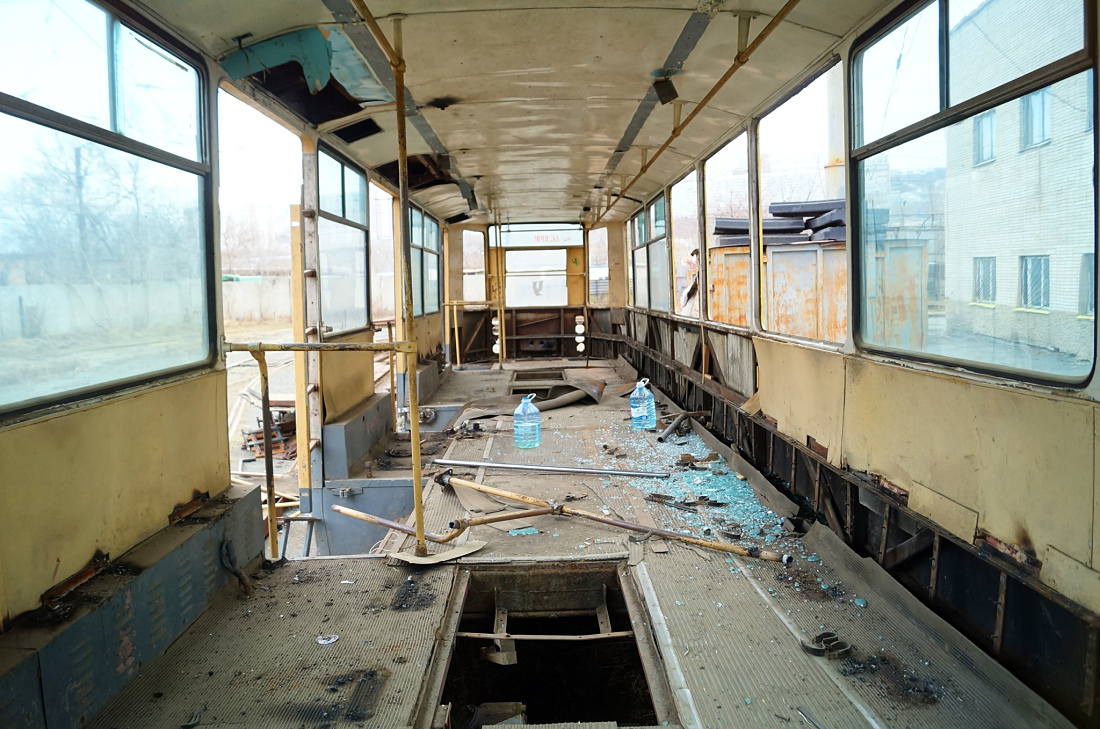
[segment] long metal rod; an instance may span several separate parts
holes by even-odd
[[[224,351],[243,351],[252,352],[285,351],[339,351],[358,352],[373,351],[408,352],[415,349],[415,343],[411,341],[394,342],[327,343],[267,343],[261,342],[243,343],[225,342],[223,346]]]
[[[652,166],[691,122],[695,119],[736,72],[745,65],[760,45],[790,13],[800,0],[789,0],[763,29],[743,52],[739,53],[730,67],[680,124],[674,128],[669,137],[645,163],[630,183],[621,189],[616,197],[596,219],[593,224],[600,222],[611,210]]]
[[[278,533],[277,510],[274,505],[276,500],[273,464],[272,443],[272,433],[270,399],[268,368],[264,351],[252,351],[251,353],[258,363],[260,374],[265,472],[267,501],[268,505],[267,514],[270,553],[272,561],[282,558],[278,542]]]
[[[583,474],[618,476],[661,478],[670,478],[670,473],[664,472],[625,470],[542,465],[533,465],[489,462],[485,461],[470,461],[446,459],[433,459],[433,464],[444,466],[451,466],[479,468],[493,468],[500,469]]]
[[[559,504],[555,504],[539,498],[507,491],[482,484],[452,477],[448,471],[435,477],[438,482],[452,486],[462,486],[495,496],[533,505],[553,507],[560,514],[582,518],[618,528],[639,532],[708,549],[736,554],[743,556],[778,562],[788,566],[793,560],[791,555],[764,550],[756,546],[746,547],[701,539],[680,533],[604,517],[590,512]]]
[[[426,532],[424,534],[426,540],[436,543],[447,543],[454,540],[469,528],[477,525],[501,522],[536,516],[549,515],[556,511],[550,507],[543,507],[490,516],[455,520],[449,523],[451,530],[447,535],[438,535]],[[360,520],[376,524],[406,534],[415,535],[415,529],[404,524],[363,512],[332,504],[331,511]]]

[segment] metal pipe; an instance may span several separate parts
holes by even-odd
[[[614,201],[609,202],[606,208],[596,219],[593,224],[600,222],[609,212],[653,165],[661,155],[694,119],[708,105],[734,74],[738,70],[745,65],[760,45],[790,13],[800,0],[788,0],[745,50],[737,55],[732,65],[693,109],[682,123],[675,127],[669,137],[643,165],[634,178],[620,190]]]
[[[536,516],[551,515],[554,513],[554,509],[550,507],[544,507],[481,517],[477,517],[469,519],[458,519],[450,521],[448,525],[449,529],[463,529],[484,524],[488,524]]]
[[[258,352],[281,351],[346,351],[350,352],[383,351],[409,352],[417,349],[414,341],[401,341],[397,342],[325,343],[266,343],[262,342],[244,343],[225,342],[223,346],[224,351],[239,351]]]
[[[461,519],[450,522],[449,526],[451,530],[448,534],[440,535],[425,532],[424,536],[428,541],[441,544],[451,542],[462,534],[470,527],[485,524],[514,520],[527,517],[553,514],[556,509],[545,507],[492,516],[480,517],[467,520]],[[396,531],[410,535],[416,535],[415,529],[404,524],[373,515],[333,504],[332,511],[354,518],[383,526]]]
[[[448,471],[436,476],[437,482],[453,486],[462,486],[495,496],[538,506],[549,506],[554,508],[557,513],[582,518],[618,528],[629,530],[705,548],[789,565],[793,560],[791,555],[764,550],[756,546],[746,547],[701,539],[680,533],[604,517],[590,512],[559,504],[554,504],[539,498],[511,492],[470,481],[452,477]]]
[[[397,423],[396,377],[395,370],[395,355],[393,350],[388,351],[388,359],[390,386],[391,418],[391,427],[396,429]],[[387,321],[387,333],[389,341],[393,344],[394,338],[394,323],[391,321]]]
[[[489,462],[485,461],[470,461],[446,459],[433,459],[433,464],[444,466],[453,466],[479,468],[490,468],[547,472],[619,476],[662,478],[669,478],[671,473],[665,472],[639,471],[543,465],[533,465]]]
[[[273,464],[271,415],[268,368],[264,351],[251,350],[251,354],[258,363],[260,375],[265,470],[267,502],[269,506],[268,513],[269,544],[271,559],[276,560],[281,558],[278,542],[278,534],[277,511],[274,507],[276,499]]]
[[[664,442],[686,417],[696,417],[706,415],[706,411],[701,411],[689,412],[685,411],[678,414],[672,422],[657,438],[658,442]]]

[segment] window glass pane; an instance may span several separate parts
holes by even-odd
[[[424,295],[425,299],[424,310],[426,314],[438,313],[439,309],[440,280],[439,273],[439,255],[424,252]]]
[[[948,4],[949,20],[950,104],[957,104],[1042,67],[1082,48],[1084,41],[1084,3],[1078,0],[951,0]]]
[[[670,196],[672,224],[673,273],[675,294],[675,309],[676,313],[694,317],[698,317],[698,269],[700,240],[699,227],[697,178],[696,173],[692,172],[671,188]]]
[[[967,119],[861,162],[861,336],[867,344],[940,356],[947,359],[1035,373],[1073,381],[1088,375],[1093,358],[1093,321],[1080,318],[1079,269],[1082,256],[1094,253],[1093,137],[1083,122],[1089,90],[1085,73],[1052,86],[1052,119],[1059,132],[1049,144],[1022,154],[1004,155],[976,169],[973,165],[973,119]],[[1018,120],[1021,108],[1017,99],[997,107],[997,120]],[[996,260],[983,273],[974,261],[980,258]],[[1013,220],[1013,235],[1004,235],[1005,220]],[[976,301],[975,288],[992,301]],[[978,283],[982,275],[994,280]]]
[[[761,319],[764,329],[808,338],[836,342],[844,341],[847,331],[847,266],[844,188],[843,141],[830,133],[829,109],[839,102],[835,94],[842,94],[842,71],[839,63],[759,122],[761,207],[763,220],[763,267],[761,271]]]
[[[365,232],[321,217],[318,228],[320,261],[321,317],[325,325],[333,328],[333,333],[366,326],[368,322],[367,305],[367,281],[365,251]]]
[[[721,322],[747,326],[751,310],[750,291],[748,170],[747,135],[741,134],[704,163],[704,176],[706,223],[705,234],[708,248],[709,318]],[[720,219],[722,227],[717,227]]]
[[[425,215],[425,247],[438,252],[441,248],[442,237],[440,227],[437,221],[433,218]]]
[[[501,226],[498,242],[497,226],[490,226],[489,231],[490,246],[511,248],[532,247],[581,247],[583,243],[583,229],[581,225],[569,224],[552,223],[548,224],[508,224]]]
[[[110,128],[110,99],[107,61],[108,15],[84,0],[6,0],[0,3],[0,27],[8,29],[0,48],[0,91],[104,128]]]
[[[589,303],[599,305],[609,303],[609,278],[607,228],[601,227],[590,231],[588,237],[588,266],[589,288]]]
[[[1081,258],[1079,300],[1080,304],[1079,310],[1082,316],[1095,316],[1095,301],[1096,297],[1095,286],[1095,256],[1092,252],[1083,254]]]
[[[372,183],[368,183],[371,227],[369,234],[370,250],[370,269],[371,317],[374,322],[395,319],[395,290],[393,198],[389,193]]]
[[[205,362],[209,354],[206,259],[202,178],[0,113],[0,136],[9,142],[0,146],[0,189],[5,202],[0,215],[0,408],[7,408]]]
[[[634,250],[632,254],[633,260],[634,305],[641,308],[649,308],[649,286],[647,262],[647,249],[644,247]]]
[[[487,299],[485,283],[486,279],[484,247],[485,237],[483,233],[476,231],[464,230],[462,234],[463,256],[463,276],[462,299],[468,301],[483,301]]]
[[[973,121],[974,129],[974,164],[981,164],[992,161],[995,157],[995,140],[996,118],[995,110],[991,110],[975,117]]]
[[[670,311],[670,288],[668,250],[667,239],[661,239],[649,245],[649,279],[650,307],[657,310]]]
[[[635,245],[642,245],[648,241],[649,239],[648,231],[646,223],[646,215],[644,210],[638,213],[635,218],[636,231],[635,234]]]
[[[336,160],[323,151],[318,154],[318,173],[320,206],[323,211],[343,217],[342,193],[342,165]]]
[[[651,238],[665,236],[666,226],[665,202],[663,194],[649,206],[649,215],[652,227]]]
[[[365,178],[360,174],[345,166],[343,170],[344,174],[344,218],[363,225],[367,225],[367,191]]]
[[[520,251],[508,250],[505,255],[505,268],[506,274],[505,289],[506,303],[508,307],[541,306],[565,306],[568,302],[567,279],[566,273],[567,255],[564,249],[554,250]]]
[[[417,248],[411,250],[411,273],[413,293],[413,308],[414,316],[420,316],[423,312],[423,257],[424,253],[421,249]]]
[[[862,133],[853,134],[855,148],[867,144],[938,112],[940,108],[939,69],[939,3],[933,2],[860,53],[856,61],[860,79],[860,120]]]
[[[200,150],[198,115],[198,76],[195,70],[158,46],[119,24],[117,28],[116,60],[119,106],[117,121],[117,131],[131,138],[190,159],[198,159]]]
[[[411,246],[423,247],[424,243],[424,215],[418,208],[410,208],[410,216],[411,224],[410,228]]]

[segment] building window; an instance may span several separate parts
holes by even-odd
[[[996,257],[976,257],[974,261],[974,284],[973,301],[979,303],[995,303],[996,297]]]
[[[1020,275],[1021,279],[1020,292],[1020,304],[1022,308],[1039,309],[1047,309],[1050,305],[1050,277],[1049,256],[1044,255],[1040,256],[1020,256]]]
[[[0,184],[6,209],[0,219],[0,411],[13,411],[118,388],[125,383],[148,380],[209,363],[214,353],[211,333],[213,253],[217,244],[208,234],[211,170],[203,142],[207,121],[199,114],[202,82],[194,65],[126,27],[114,15],[82,0],[0,3],[0,24],[34,41],[0,43],[0,92],[23,102],[16,107],[0,99],[0,134],[9,141],[0,148]],[[56,112],[50,128],[14,115],[29,104]],[[94,124],[115,134],[100,134],[85,125]]]
[[[975,117],[973,121],[974,131],[974,164],[978,165],[993,161],[995,157],[995,149],[994,145],[995,135],[995,110],[991,110]]]
[[[1080,384],[1091,374],[1095,357],[1094,323],[1061,324],[1089,309],[1091,280],[1082,271],[1078,296],[1066,290],[1084,255],[1095,255],[1096,192],[1093,170],[1096,140],[1071,121],[1087,111],[1092,72],[1077,70],[1082,54],[1095,66],[1095,50],[1087,44],[1086,4],[1075,0],[1045,0],[1024,14],[1012,0],[966,3],[932,0],[853,45],[850,82],[853,93],[849,137],[858,145],[848,153],[852,164],[851,239],[860,275],[854,281],[858,348],[1045,382]],[[1044,153],[1005,156],[1003,148],[993,171],[976,174],[974,167],[997,157],[997,126],[1002,134],[1019,121],[1019,147],[1050,146]],[[1001,279],[1000,302],[1046,313],[1050,316],[994,316],[970,305],[996,303],[998,274]],[[903,112],[905,124],[888,123],[894,134],[878,134],[879,118]],[[1051,125],[1063,119],[1079,133],[1053,135]],[[1052,291],[1052,272],[1062,286]],[[1013,220],[1012,231],[1006,235],[1005,220]],[[1034,213],[1020,216],[1022,203]],[[998,273],[993,257],[1003,262]]]
[[[363,328],[370,323],[369,293],[367,215],[367,182],[364,175],[323,150],[318,153],[318,181],[321,212],[318,227],[319,257],[319,275],[322,321],[336,333]]]
[[[1096,296],[1095,277],[1095,255],[1092,253],[1082,254],[1080,278],[1080,305],[1079,310],[1081,315],[1090,316],[1095,316],[1095,300]]]
[[[1022,116],[1023,147],[1027,148],[1043,144],[1051,140],[1051,93],[1049,87],[1027,95],[1021,100]]]

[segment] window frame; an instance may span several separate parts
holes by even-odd
[[[671,316],[675,316],[674,287],[672,281],[671,220],[668,191],[668,187],[664,186],[642,204],[627,221],[630,244],[630,277],[633,284],[634,300],[630,304],[635,308]],[[651,264],[652,258],[651,251],[654,246],[663,242],[665,246],[666,269],[669,275],[666,284],[668,303],[668,309],[653,308],[653,287],[650,278],[652,269]],[[646,250],[646,306],[639,306],[636,301],[638,291],[634,261],[636,251],[643,248]],[[659,235],[655,233],[652,211],[663,200],[664,229]],[[645,238],[642,242],[638,242],[637,235],[640,226],[644,230]]]
[[[216,188],[214,183],[212,151],[215,147],[216,105],[216,87],[208,71],[204,57],[126,5],[84,0],[106,14],[109,20],[156,44],[195,72],[197,81],[195,94],[197,135],[196,159],[191,159],[96,125],[0,91],[0,113],[175,169],[191,173],[201,182],[201,192],[197,199],[201,209],[201,247],[203,254],[202,270],[205,278],[206,357],[196,362],[62,392],[12,406],[0,405],[0,427],[47,413],[83,407],[103,398],[121,397],[152,385],[164,385],[215,370],[221,358],[219,308],[220,273],[216,269],[219,244],[215,227]],[[117,103],[111,90],[112,106]]]
[[[997,290],[997,256],[975,256],[972,258],[973,264],[973,290],[971,303],[990,306],[996,304]],[[990,298],[982,298],[982,286],[988,277],[991,288]],[[982,271],[982,267],[988,264],[992,267],[988,276]]]
[[[666,235],[669,247],[670,267],[669,273],[671,294],[669,317],[697,324],[705,320],[706,308],[709,302],[702,291],[705,287],[704,272],[707,245],[705,225],[699,226],[700,215],[705,222],[705,200],[702,195],[704,180],[702,162],[693,165],[667,185],[666,212]],[[698,290],[696,294],[698,311],[695,317],[685,315],[677,311],[678,294],[676,284],[676,257],[674,247],[676,234],[674,230],[674,215],[672,201],[672,192],[674,188],[695,174],[695,191],[697,203],[693,212],[696,217],[699,236],[696,241],[697,254],[696,285]],[[719,326],[726,326],[719,321]],[[725,147],[724,143],[719,150]]]
[[[1050,254],[1028,254],[1019,256],[1019,281],[1018,304],[1020,309],[1035,311],[1048,311],[1050,307],[1050,295],[1051,291],[1050,278]],[[1028,284],[1029,279],[1025,274],[1033,264],[1038,264],[1040,284],[1037,302],[1028,295],[1033,295]]]
[[[850,310],[848,327],[857,352],[924,364],[956,373],[959,369],[1008,381],[1018,381],[1059,388],[1086,389],[1096,373],[1100,352],[1097,347],[1097,326],[1093,325],[1093,361],[1089,372],[1080,378],[1059,378],[1046,373],[873,344],[862,338],[863,302],[862,222],[859,202],[862,196],[859,171],[862,162],[876,155],[1024,97],[1030,93],[1094,69],[1097,61],[1097,23],[1091,1],[1081,0],[1084,7],[1083,47],[1050,63],[956,104],[949,105],[948,0],[914,0],[900,5],[852,42],[848,59],[846,131],[850,136],[846,169],[848,200]],[[895,28],[932,3],[938,1],[940,16],[939,70],[940,108],[938,112],[869,143],[853,147],[862,134],[862,102],[861,53]],[[1098,249],[1097,233],[1100,228],[1100,207],[1094,207],[1093,255]],[[1100,145],[1093,131],[1093,170],[1100,159]],[[1092,73],[1090,80],[1094,99],[1097,91],[1097,73]],[[1090,129],[1095,129],[1096,103],[1091,108]]]
[[[413,294],[414,318],[419,318],[439,313],[443,306],[442,291],[442,282],[443,226],[438,219],[421,206],[409,201],[409,219],[402,222],[409,227],[410,256],[416,255],[414,251],[420,250],[419,300],[417,302],[415,280]],[[435,256],[437,278],[436,287],[437,293],[436,308],[432,311],[426,311],[427,296],[427,268],[424,264],[428,255]],[[412,216],[415,210],[422,216],[420,241],[413,240]],[[426,246],[430,220],[435,226],[438,247],[434,248]],[[417,305],[419,303],[419,313],[415,313]],[[413,265],[410,259],[410,273]]]
[[[315,182],[318,192],[318,200],[320,200],[320,155],[325,154],[341,165],[340,184],[341,212],[345,215],[337,215],[322,209],[318,203],[317,216],[332,222],[360,230],[364,235],[363,255],[365,276],[366,323],[361,326],[329,332],[328,337],[338,337],[360,333],[369,330],[373,330],[373,313],[371,305],[370,262],[370,250],[371,244],[369,228],[370,218],[369,174],[365,170],[331,147],[326,144],[319,144],[317,150],[318,162],[315,166]],[[346,173],[349,169],[363,177],[366,196],[364,215],[366,223],[359,223],[345,216],[347,211]],[[325,313],[322,306],[320,321],[324,322]]]
[[[1047,145],[1052,142],[1052,118],[1051,99],[1052,93],[1048,85],[1020,97],[1021,131],[1021,152]],[[1042,137],[1035,142],[1034,109],[1034,103],[1035,99],[1042,99]]]

